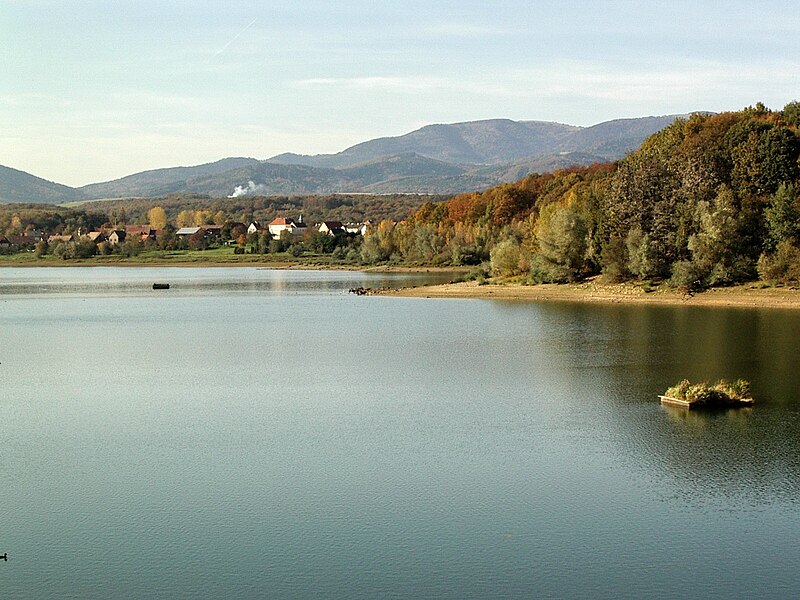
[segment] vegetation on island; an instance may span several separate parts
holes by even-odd
[[[143,199],[86,204],[71,208],[12,205],[0,208],[0,235],[38,228],[57,233],[141,223],[164,228],[168,235],[155,243],[161,251],[181,250],[183,243],[196,250],[228,242],[230,254],[288,254],[296,258],[309,255],[329,257],[332,262],[353,265],[455,266],[472,268],[474,277],[524,283],[573,282],[600,275],[608,282],[664,282],[689,292],[761,279],[768,284],[800,284],[800,103],[794,101],[778,111],[759,104],[737,112],[698,114],[677,121],[653,136],[621,161],[561,170],[446,199],[415,196],[242,197],[217,199],[181,194],[154,201]],[[309,224],[330,219],[345,222],[371,222],[364,235],[331,240],[310,234],[275,240],[262,235],[243,235],[239,226],[253,220],[268,222],[272,217],[301,215]],[[219,240],[176,240],[168,234],[178,227],[211,223],[224,227]],[[110,252],[136,252],[134,245]]]
[[[691,384],[686,378],[677,385],[667,389],[663,396],[689,402],[692,406],[713,407],[722,407],[743,404],[750,404],[752,400],[749,382],[741,379],[731,382],[722,379],[713,384],[705,383]]]

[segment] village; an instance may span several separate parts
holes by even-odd
[[[21,235],[0,235],[0,251],[7,253],[34,251],[43,254],[51,252],[59,246],[63,248],[81,244],[87,254],[107,254],[124,246],[156,246],[167,249],[207,249],[211,244],[233,246],[242,251],[248,244],[253,247],[268,241],[282,242],[281,250],[285,250],[296,241],[322,236],[334,240],[359,238],[365,235],[372,223],[368,221],[360,223],[343,223],[339,221],[323,221],[309,227],[301,215],[297,218],[285,217],[276,218],[266,225],[256,221],[246,223],[230,221],[223,224],[207,224],[189,227],[172,228],[168,226],[160,229],[147,225],[131,225],[123,227],[112,227],[84,232],[79,228],[74,232],[49,233],[34,229],[26,231]]]

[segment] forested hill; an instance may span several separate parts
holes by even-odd
[[[77,200],[144,197],[154,198],[177,193],[202,194],[221,198],[230,196],[299,195],[342,193],[411,193],[446,194],[486,189],[502,182],[512,182],[529,173],[622,158],[625,153],[638,147],[646,137],[673,122],[677,115],[613,120],[585,128],[558,123],[499,119],[426,126],[401,136],[380,138],[363,142],[336,154],[308,156],[285,154],[263,161],[252,158],[228,158],[200,165],[149,170],[114,180],[73,188],[46,181],[13,169],[0,170],[0,202],[66,202]]]
[[[81,193],[76,189],[37,177],[23,171],[0,165],[0,204],[21,201],[25,199],[34,202],[57,203],[73,201],[82,197]]]
[[[369,258],[468,264],[490,259],[494,275],[523,276],[534,281],[568,281],[603,272],[610,279],[671,279],[675,284],[690,288],[733,283],[760,278],[775,281],[800,280],[800,103],[794,101],[780,111],[771,111],[760,104],[739,112],[693,116],[678,121],[647,139],[640,148],[618,163],[558,171],[548,175],[528,177],[514,184],[505,184],[480,193],[458,195],[442,204],[425,204],[397,228],[384,227],[366,239],[362,252]]]

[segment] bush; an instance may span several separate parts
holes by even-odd
[[[544,257],[538,254],[533,257],[530,269],[530,278],[533,283],[567,283],[575,280],[574,273],[572,270],[565,266],[553,263],[549,261]]]
[[[288,242],[282,239],[272,239],[268,245],[268,249],[269,253],[280,253],[285,251],[288,246]]]
[[[507,277],[522,273],[521,267],[522,257],[520,246],[516,239],[512,238],[507,238],[495,246],[490,253],[490,257],[491,271],[493,276],[503,276]]]
[[[800,250],[788,241],[784,241],[779,243],[775,252],[772,255],[762,254],[759,259],[757,267],[758,273],[761,279],[774,283],[781,283],[800,282]]]
[[[672,276],[670,280],[670,284],[676,287],[685,289],[689,291],[695,291],[705,288],[705,273],[703,267],[692,261],[679,261],[673,264],[672,271]]]
[[[678,385],[668,388],[665,393],[666,396],[700,404],[710,405],[715,404],[724,404],[732,400],[742,400],[751,398],[750,384],[746,380],[740,379],[732,382],[722,379],[712,385],[705,382],[692,385],[688,380],[684,379]]]

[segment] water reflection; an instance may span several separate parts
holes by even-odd
[[[0,297],[63,294],[75,296],[106,295],[144,296],[185,295],[211,295],[223,293],[278,294],[340,293],[354,287],[392,288],[449,282],[453,278],[453,274],[438,272],[379,273],[352,271],[334,271],[290,270],[249,267],[216,267],[212,268],[174,267],[133,268],[123,267],[42,267],[38,268],[12,268],[0,269]],[[170,290],[152,290],[154,282],[170,284]]]
[[[800,370],[794,342],[800,337],[800,315],[791,312],[738,309],[541,304],[534,309],[508,306],[508,310],[534,310],[550,322],[552,361],[560,364],[566,385],[575,391],[564,398],[585,410],[592,410],[598,427],[606,430],[620,457],[654,481],[654,493],[662,494],[665,483],[685,500],[694,502],[731,495],[758,505],[775,502],[797,503],[800,496],[800,422],[797,393],[800,388]],[[657,395],[684,377],[694,381],[743,378],[751,381],[757,403],[753,408],[707,412],[659,406]]]

